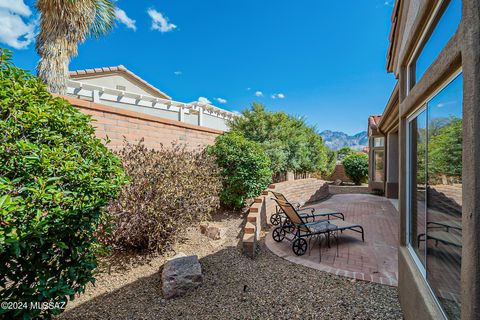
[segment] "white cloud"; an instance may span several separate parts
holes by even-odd
[[[286,96],[282,93],[278,93],[271,95],[272,100],[273,99],[278,99],[276,98],[280,99],[284,99],[285,97]]]
[[[177,28],[178,27],[174,24],[168,22],[168,18],[161,13],[151,8],[152,9],[148,9],[147,14],[151,17],[152,21],[152,27],[151,25],[152,30],[157,30],[163,33],[171,31]]]
[[[435,106],[439,108],[440,108],[450,105],[456,104],[458,102],[456,101],[448,101],[446,102],[439,103]]]
[[[178,76],[181,75],[182,75],[182,71],[174,71],[174,74]]]
[[[199,97],[198,100],[199,102],[207,104],[211,104],[211,102],[208,98],[204,97]]]
[[[393,6],[393,0],[385,0],[384,3],[385,6]]]
[[[0,42],[8,45],[16,49],[25,49],[34,41],[35,35],[35,31],[38,21],[32,17],[32,13],[29,7],[25,4],[23,0],[0,0]]]
[[[128,17],[125,11],[117,7],[116,9],[115,7],[115,13],[117,20],[118,20],[128,28],[133,30],[136,31],[136,20],[134,20]]]
[[[0,9],[5,9],[11,13],[26,17],[29,17],[32,13],[30,8],[25,4],[23,0],[0,0]]]
[[[222,98],[215,98],[216,101],[222,104],[228,103],[227,102],[227,100]]]
[[[263,92],[259,91],[256,91],[255,94],[255,96],[259,97],[263,97]]]
[[[252,89],[249,87],[245,89],[248,91],[250,91]]]

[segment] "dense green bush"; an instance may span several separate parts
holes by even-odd
[[[52,97],[40,80],[11,64],[9,52],[0,50],[0,181],[0,288],[0,301],[21,302],[65,303],[68,298],[73,299],[75,294],[83,292],[87,284],[95,280],[91,272],[96,268],[96,250],[101,246],[95,235],[97,227],[104,217],[104,208],[110,199],[114,198],[124,181],[124,177],[119,158],[111,153],[94,134],[89,117],[80,112],[63,99]],[[11,318],[50,317],[63,311],[59,309],[24,308],[15,310],[8,310],[2,308],[0,312]]]
[[[338,160],[342,161],[345,157],[352,154],[356,152],[355,150],[349,147],[343,147],[337,151]]]
[[[255,103],[248,109],[242,110],[242,116],[234,118],[230,123],[231,132],[236,132],[242,135],[250,141],[254,141],[261,144],[269,158],[271,163],[270,168],[274,174],[290,171],[303,172],[318,172],[325,175],[330,168],[328,154],[328,149],[324,145],[321,136],[316,132],[315,128],[307,125],[304,119],[291,116],[283,112],[268,112],[263,105]]]
[[[337,162],[337,160],[338,156],[336,151],[327,148],[327,159],[325,169],[321,176],[328,180],[333,173],[335,169]]]
[[[112,236],[110,242],[115,248],[143,250],[162,252],[170,248],[177,237],[188,227],[206,218],[219,207],[219,195],[222,183],[218,167],[213,156],[209,154],[204,150],[187,150],[185,145],[173,145],[169,148],[163,147],[157,150],[149,150],[141,143],[136,145],[128,144],[119,153],[123,163],[126,173],[130,178],[130,183],[123,188],[117,200],[111,203],[109,211],[112,218],[111,222]]]
[[[271,182],[272,174],[270,167],[270,161],[268,157],[260,144],[247,139],[239,133],[231,132],[217,137],[214,146],[210,147],[210,152],[216,156],[217,162],[221,169],[221,175],[223,178],[223,189],[220,195],[221,202],[224,206],[237,208],[241,207],[245,199],[258,196]]]
[[[437,177],[443,175],[449,177],[455,177],[460,179],[462,174],[462,128],[463,130],[462,119],[456,118],[447,119],[447,123],[437,128],[430,124],[429,129],[428,154],[428,163],[429,179],[440,179]]]
[[[368,155],[364,153],[354,153],[345,157],[342,163],[345,169],[346,173],[355,184],[359,185],[367,179],[368,175]]]

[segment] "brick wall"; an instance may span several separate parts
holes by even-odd
[[[332,174],[329,179],[330,181],[334,181],[339,179],[345,182],[352,182],[350,178],[348,177],[342,164],[337,164],[333,173]]]
[[[315,202],[325,198],[329,195],[329,186],[325,181],[313,178],[287,181],[270,185],[268,189],[262,192],[262,195],[256,198],[254,203],[250,207],[247,217],[247,221],[244,229],[243,246],[243,252],[247,255],[253,258],[255,255],[257,242],[260,236],[260,232],[270,224],[270,217],[276,210],[275,202],[271,198],[274,196],[268,190],[273,190],[284,194],[289,201],[304,204],[311,202]]]
[[[84,113],[92,116],[96,121],[93,123],[96,128],[96,135],[100,138],[104,138],[108,137],[111,141],[107,146],[112,149],[117,149],[122,147],[124,143],[124,137],[129,142],[134,143],[140,141],[143,137],[145,146],[149,148],[159,148],[161,144],[168,146],[174,141],[186,144],[188,148],[196,148],[213,144],[216,137],[224,133],[221,131],[203,127],[150,115],[95,103],[70,97],[63,96],[62,98],[66,99]]]

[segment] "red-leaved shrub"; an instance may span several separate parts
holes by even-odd
[[[112,224],[111,244],[118,249],[131,249],[163,252],[171,247],[177,237],[189,226],[196,224],[207,217],[219,207],[219,193],[221,189],[222,183],[214,157],[203,150],[189,150],[183,145],[174,144],[170,147],[163,147],[159,150],[149,150],[140,142],[139,144],[127,144],[118,154],[121,158],[126,173],[130,179],[130,183],[123,188],[117,200],[110,204],[109,210]]]

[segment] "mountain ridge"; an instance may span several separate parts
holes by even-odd
[[[362,131],[358,133],[353,135],[349,135],[341,131],[324,130],[320,134],[326,146],[333,150],[338,150],[343,147],[349,147],[357,150],[361,150],[368,145],[368,136],[367,131]]]

